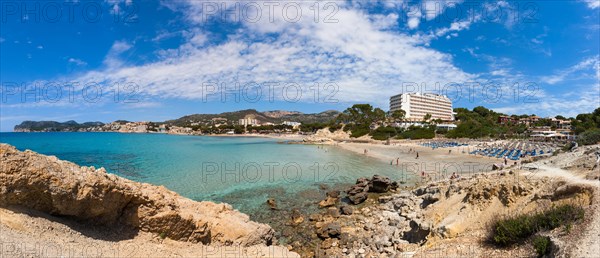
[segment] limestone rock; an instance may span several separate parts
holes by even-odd
[[[274,240],[274,230],[267,225],[250,221],[248,216],[235,210],[229,205],[203,201],[197,202],[183,197],[161,186],[135,182],[108,173],[103,169],[96,169],[92,167],[81,167],[75,164],[29,151],[22,152],[9,145],[0,144],[0,206],[14,205],[33,209],[55,215],[68,216],[79,221],[109,225],[123,225],[162,235],[172,239],[208,244],[213,243],[228,245],[242,245],[271,244]]]

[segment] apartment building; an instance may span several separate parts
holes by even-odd
[[[451,100],[443,95],[428,93],[406,93],[397,95],[390,97],[390,112],[393,112],[397,110],[405,110],[405,120],[410,121],[422,121],[426,114],[430,114],[432,119],[440,119],[444,121],[454,121],[454,115]]]
[[[243,119],[239,119],[238,124],[244,126],[249,126],[260,125],[259,121],[257,119],[251,118],[245,118]]]

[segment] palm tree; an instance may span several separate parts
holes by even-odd
[[[423,118],[423,122],[426,122],[430,120],[432,116],[431,114],[427,113]]]

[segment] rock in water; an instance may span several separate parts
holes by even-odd
[[[327,192],[327,197],[335,198],[339,198],[340,194],[340,191],[336,190],[332,191]]]
[[[327,197],[326,199],[319,202],[319,207],[322,208],[334,206],[337,203],[338,199],[338,198]]]
[[[339,237],[341,233],[341,228],[340,224],[336,222],[335,222],[330,223],[325,225],[317,231],[317,235],[321,238],[323,239],[330,238],[339,238]]]
[[[304,217],[300,211],[296,209],[295,208],[292,212],[292,225],[296,226],[297,225],[302,224],[300,223],[304,222]]]
[[[366,192],[361,192],[359,193],[348,197],[351,203],[356,205],[361,203],[365,201],[366,200],[368,196]]]
[[[276,200],[273,198],[269,198],[266,202],[271,210],[276,210],[278,209],[277,206]]]
[[[354,210],[351,206],[345,205],[341,207],[340,206],[340,210],[341,214],[346,215],[352,215],[354,211]]]
[[[392,180],[391,182],[390,178],[378,175],[374,175],[369,183],[369,189],[367,189],[371,192],[380,193],[384,193],[389,191],[392,185]]]
[[[56,215],[61,215],[85,222],[109,225],[124,225],[145,231],[163,235],[172,239],[194,242],[249,246],[259,244],[270,244],[275,241],[273,229],[269,226],[251,221],[248,216],[235,210],[229,205],[203,201],[197,202],[183,197],[161,186],[135,182],[108,173],[102,168],[84,167],[52,157],[38,154],[31,151],[21,152],[9,145],[0,144],[0,206],[16,205]]]

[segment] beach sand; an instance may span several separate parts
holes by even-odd
[[[394,166],[401,166],[405,171],[419,175],[424,172],[435,180],[443,179],[450,176],[454,171],[465,176],[483,172],[491,171],[492,165],[503,163],[503,159],[494,158],[468,154],[469,152],[469,146],[448,148],[440,148],[434,149],[422,146],[417,142],[411,142],[397,143],[390,145],[385,145],[382,143],[360,143],[342,142],[333,145],[339,148],[359,154],[368,156]],[[510,161],[509,165],[514,164],[514,161]],[[366,148],[368,154],[363,154]],[[416,156],[417,151],[419,155],[418,160]],[[472,151],[475,147],[470,146]],[[452,150],[450,154],[448,150]]]

